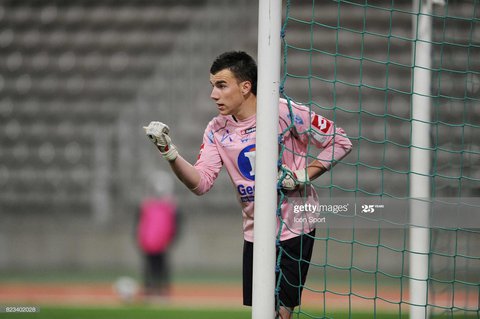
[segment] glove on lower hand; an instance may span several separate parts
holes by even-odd
[[[302,169],[293,171],[284,164],[283,163],[281,168],[278,173],[277,179],[280,184],[281,188],[285,190],[290,191],[297,189],[299,187],[309,183],[309,178],[306,172],[306,169]]]

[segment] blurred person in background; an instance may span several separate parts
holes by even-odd
[[[168,296],[170,285],[170,272],[168,258],[168,251],[174,239],[177,232],[177,205],[172,193],[173,187],[173,182],[171,176],[164,171],[160,171],[150,175],[149,180],[148,195],[141,201],[139,209],[139,219],[137,227],[137,240],[144,257],[144,293],[145,297],[163,297]]]

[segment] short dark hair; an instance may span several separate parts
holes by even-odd
[[[213,63],[210,69],[210,74],[215,74],[224,69],[229,69],[239,81],[250,81],[252,85],[252,89],[251,90],[254,95],[256,95],[257,87],[257,65],[255,61],[251,56],[246,53],[242,51],[230,51],[222,54],[217,57]]]

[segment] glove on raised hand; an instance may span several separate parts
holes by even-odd
[[[161,153],[164,158],[169,161],[173,161],[178,157],[178,152],[174,144],[173,144],[169,135],[169,127],[165,124],[161,122],[156,121],[152,121],[148,126],[144,127],[147,137],[157,146]]]

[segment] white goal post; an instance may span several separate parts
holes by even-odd
[[[411,116],[412,122],[410,164],[410,221],[409,248],[410,254],[409,267],[410,319],[424,319],[428,318],[427,296],[428,292],[430,235],[429,222],[430,199],[431,149],[430,137],[431,121],[431,74],[432,10],[433,0],[414,0],[412,11],[419,13],[413,16],[412,38],[415,39],[412,56],[413,73],[412,112]]]
[[[274,0],[259,0],[258,29],[258,70],[256,146],[255,179],[255,199],[254,206],[255,216],[254,239],[253,274],[252,319],[273,319],[275,315],[275,301],[274,297],[275,283],[275,256],[277,193],[278,125],[279,114],[278,109],[280,77],[280,61],[281,43],[280,38],[282,5],[282,1]]]

